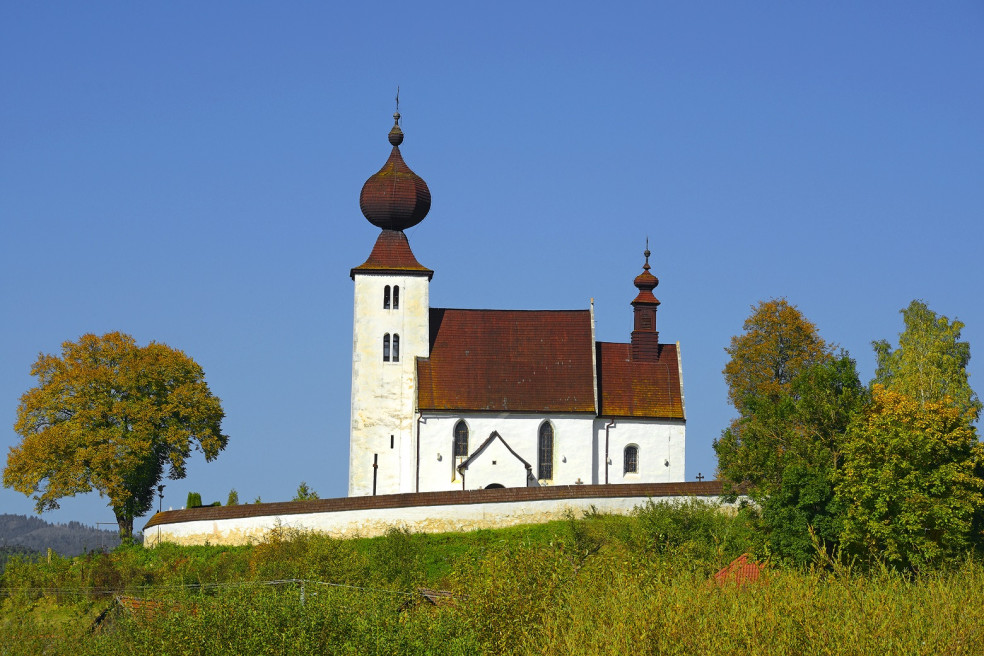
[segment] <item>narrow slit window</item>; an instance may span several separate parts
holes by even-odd
[[[399,309],[400,295],[400,289],[398,285],[393,286],[393,294],[392,301],[393,309]]]
[[[538,479],[543,480],[552,480],[554,435],[552,426],[549,422],[545,422],[540,426],[538,440]]]
[[[468,454],[468,449],[469,431],[467,425],[463,420],[459,420],[454,428],[453,451],[454,456],[458,458],[465,458]]]
[[[629,445],[625,447],[624,454],[624,474],[633,473],[638,473],[638,454],[639,448],[635,445]]]
[[[399,362],[400,358],[400,338],[398,334],[394,334],[392,337],[392,362]]]
[[[390,334],[386,333],[383,338],[383,362],[390,362]]]
[[[384,288],[383,309],[390,309],[390,305],[391,301],[390,300],[391,288],[388,284]]]

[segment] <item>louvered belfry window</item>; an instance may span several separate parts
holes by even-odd
[[[388,333],[383,336],[383,362],[390,362],[390,336]]]
[[[463,458],[468,456],[468,445],[469,431],[467,425],[463,420],[459,420],[454,427],[454,433],[453,456]]]
[[[553,460],[553,446],[554,437],[552,425],[547,421],[540,425],[538,440],[538,479],[543,480],[550,480],[553,478],[552,474]]]
[[[394,334],[392,338],[392,361],[397,363],[400,359],[400,338],[398,334]]]
[[[386,309],[390,309],[391,305],[391,300],[390,302],[391,294],[391,288],[388,284],[384,287],[384,291],[383,308]]]
[[[392,305],[393,309],[399,309],[400,297],[400,288],[397,284],[393,288]]]

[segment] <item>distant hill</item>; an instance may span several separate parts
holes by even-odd
[[[19,548],[46,554],[48,548],[63,556],[76,556],[89,551],[114,549],[120,542],[118,534],[115,530],[101,530],[73,521],[66,524],[53,524],[36,517],[10,514],[0,514],[0,550],[9,551]]]

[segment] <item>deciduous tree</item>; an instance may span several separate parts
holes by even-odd
[[[63,344],[61,356],[41,354],[30,371],[39,383],[20,398],[15,429],[23,440],[10,450],[3,474],[3,484],[35,498],[38,512],[56,508],[60,499],[95,490],[108,498],[123,538],[131,538],[134,518],[151,510],[156,486],[165,474],[172,479],[184,478],[192,448],[197,448],[211,461],[226,446],[228,438],[219,429],[223,415],[219,399],[211,394],[200,366],[180,351],[155,342],[140,348],[130,336],[116,332],[100,336],[89,334]]]
[[[725,350],[731,357],[723,371],[729,390],[729,400],[741,413],[747,404],[762,398],[778,398],[788,393],[793,380],[800,372],[813,365],[831,359],[831,348],[820,336],[815,325],[804,317],[797,307],[783,298],[761,302],[752,308],[752,314],[745,320],[742,334],[732,337],[730,345]]]
[[[773,299],[754,306],[752,314],[745,322],[743,334],[733,337],[727,351],[731,358],[723,371],[729,388],[729,398],[740,414],[713,444],[718,457],[718,475],[731,483],[748,482],[759,492],[765,495],[778,488],[791,454],[801,454],[817,440],[814,433],[826,431],[821,425],[810,425],[804,415],[814,412],[807,407],[808,397],[813,395],[810,380],[803,378],[797,393],[793,382],[815,367],[832,361],[831,349],[819,335],[815,326],[803,317],[799,310],[784,299]]]
[[[963,323],[957,320],[950,321],[946,316],[939,316],[922,301],[914,300],[902,311],[905,329],[899,336],[899,346],[895,350],[885,339],[873,342],[877,360],[877,367],[874,381],[888,389],[908,396],[920,403],[941,402],[946,399],[963,412],[971,412],[974,419],[978,418],[982,403],[970,386],[966,368],[970,359],[970,344],[960,340]]]
[[[763,522],[769,530],[770,543],[774,552],[801,564],[807,564],[815,555],[811,530],[830,551],[837,545],[841,531],[844,508],[834,493],[835,476],[843,460],[839,443],[851,420],[867,406],[868,392],[860,382],[854,362],[845,352],[825,363],[814,365],[799,374],[793,381],[790,395],[782,402],[789,407],[783,433],[788,436],[785,444],[780,445],[783,455],[778,464],[781,470],[770,494],[762,500]]]
[[[841,540],[842,548],[863,557],[883,559],[894,566],[906,568],[933,565],[954,557],[970,547],[975,537],[972,531],[975,510],[984,504],[984,482],[978,475],[984,454],[968,416],[973,411],[960,409],[947,401],[922,401],[876,384],[872,387],[873,401],[869,411],[855,418],[842,441],[844,463],[838,475],[836,495],[847,510]]]

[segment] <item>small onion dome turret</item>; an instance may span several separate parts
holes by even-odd
[[[644,303],[647,304],[659,305],[660,301],[653,295],[653,289],[658,285],[659,281],[657,277],[650,273],[651,266],[648,261],[651,253],[647,247],[644,253],[645,258],[644,271],[634,279],[634,285],[640,290],[637,296],[632,302],[632,304]]]
[[[421,222],[428,213],[431,203],[431,196],[426,183],[405,164],[399,149],[404,137],[399,125],[400,113],[394,113],[395,124],[387,137],[393,147],[389,158],[380,170],[366,181],[360,194],[360,206],[363,213],[370,223],[384,230],[403,231]]]

